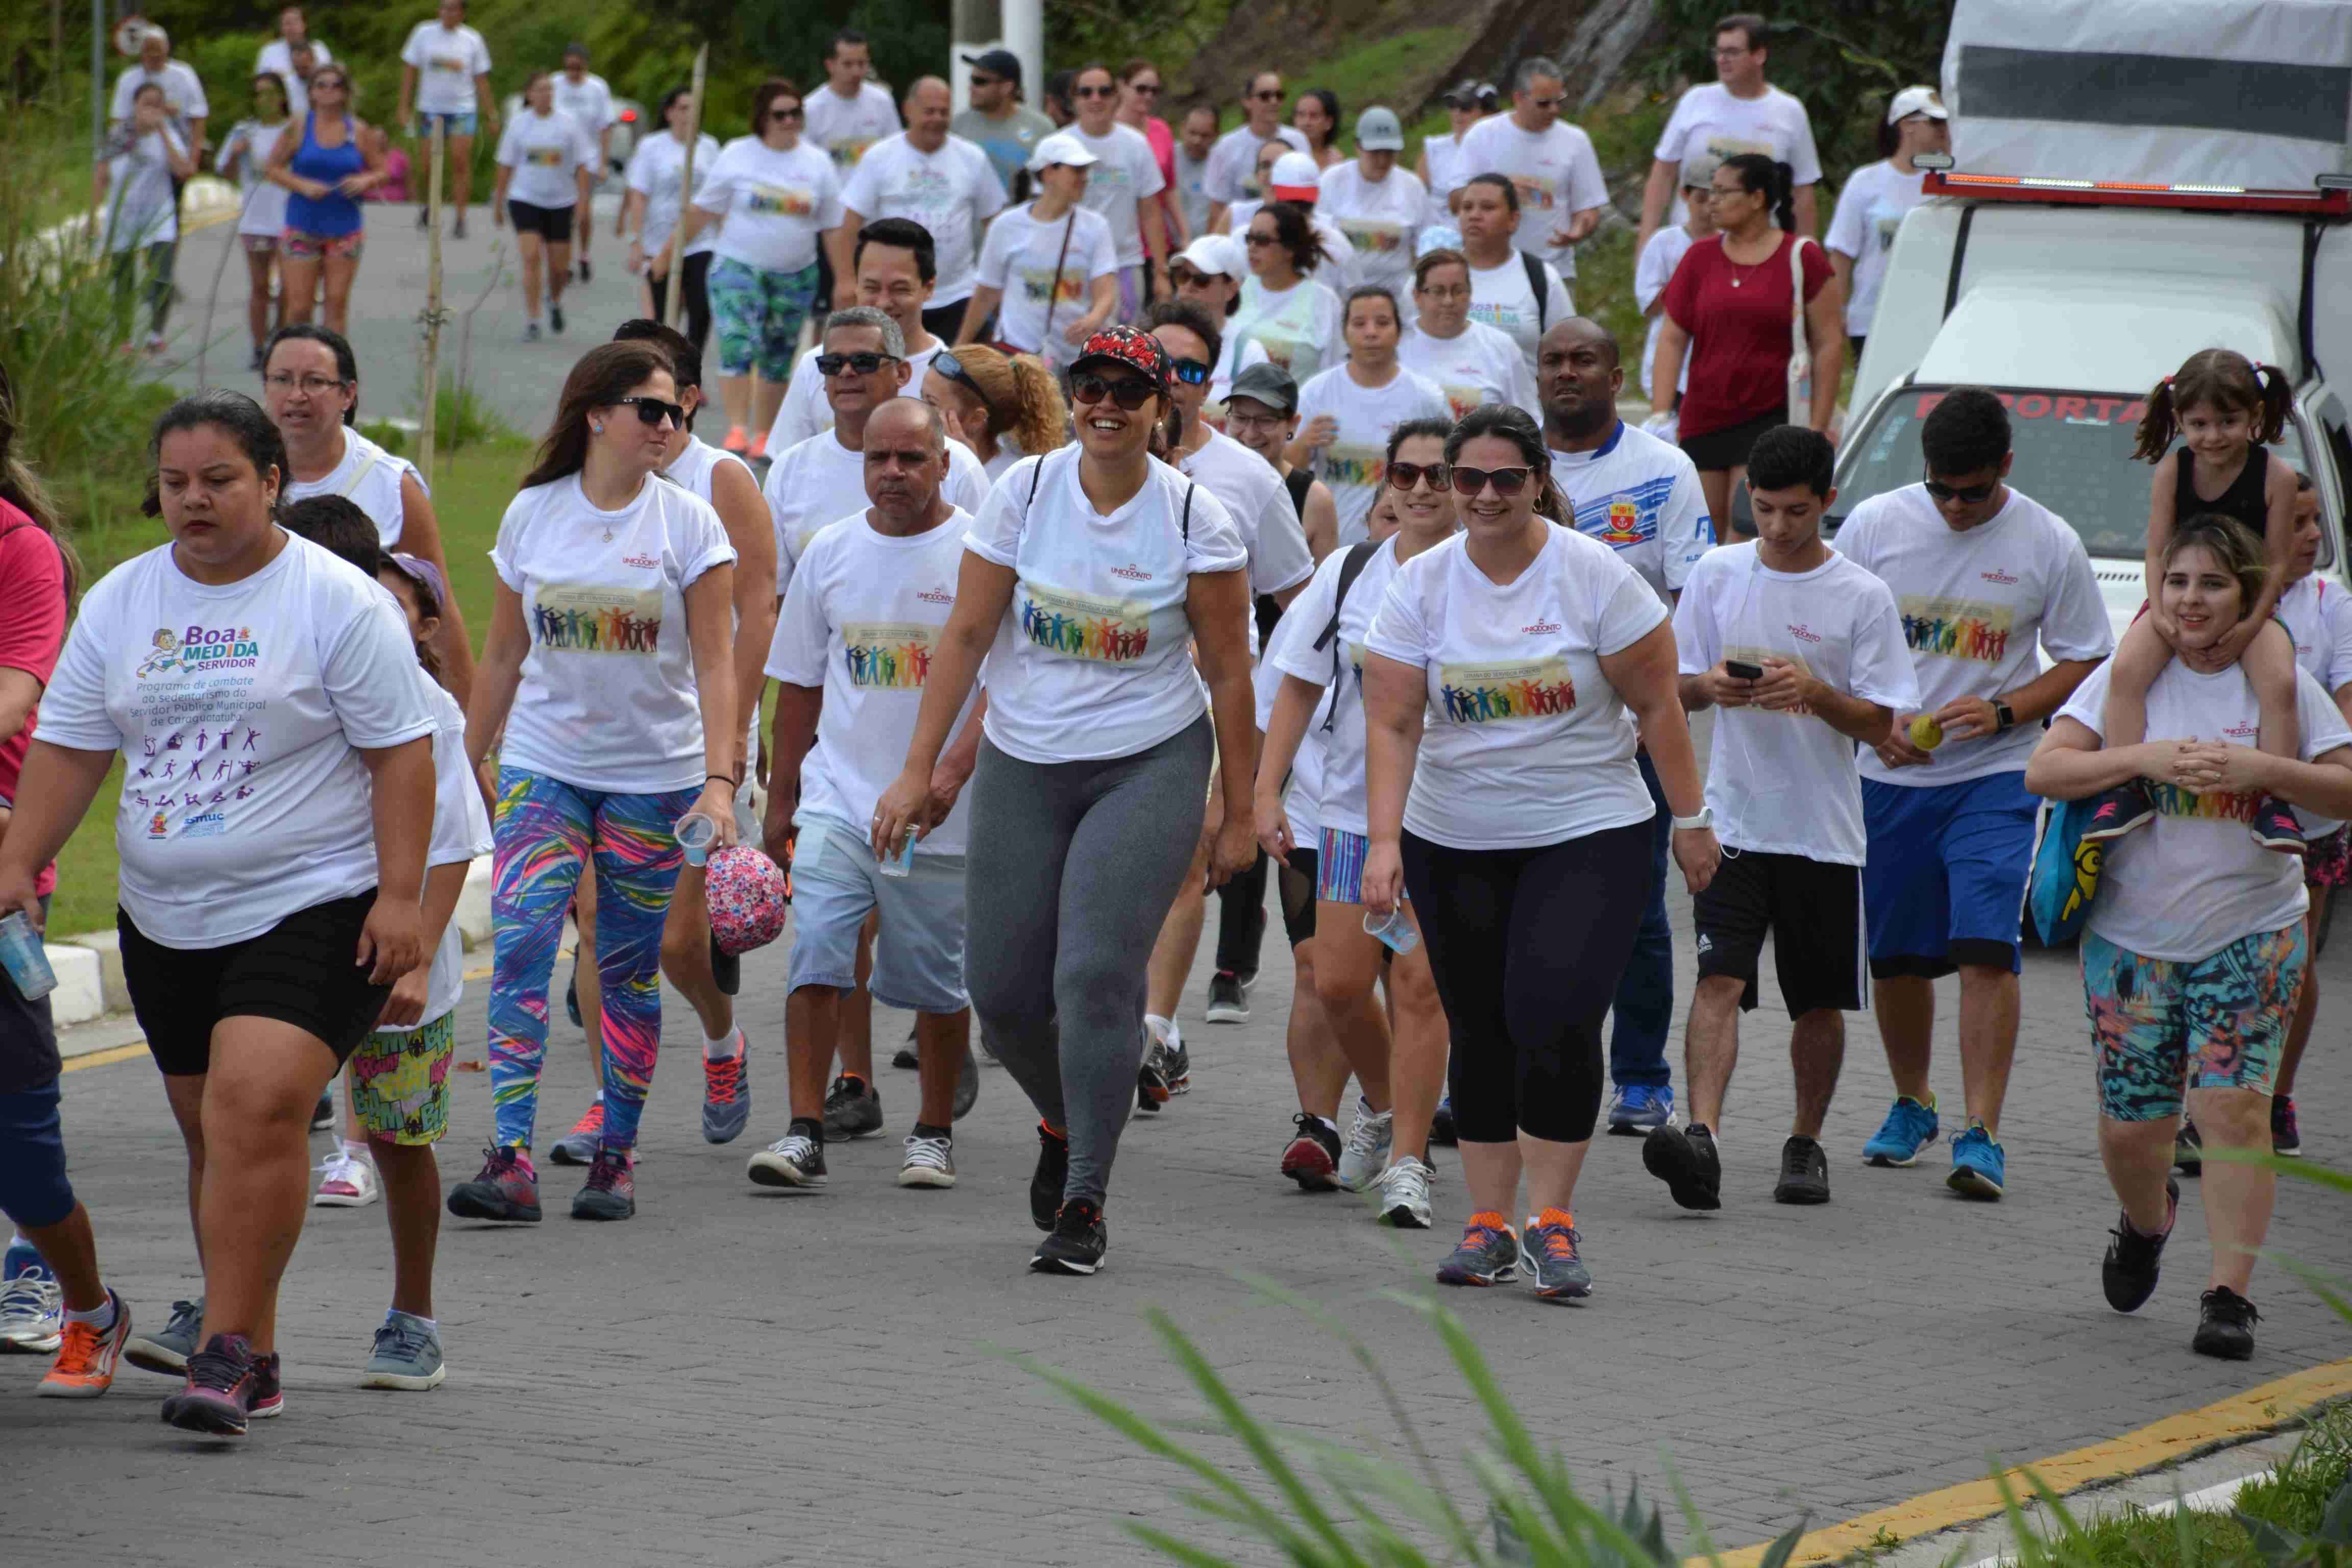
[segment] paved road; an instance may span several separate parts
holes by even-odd
[[[430,1395],[364,1394],[352,1386],[389,1284],[382,1212],[316,1210],[286,1285],[281,1318],[290,1412],[231,1451],[161,1426],[162,1380],[136,1371],[96,1405],[31,1401],[32,1362],[6,1363],[0,1444],[10,1563],[1071,1563],[1144,1562],[1123,1521],[1190,1528],[1169,1468],[1140,1455],[999,1353],[1033,1353],[1178,1422],[1204,1413],[1138,1315],[1165,1306],[1265,1416],[1338,1440],[1394,1448],[1390,1416],[1342,1346],[1234,1279],[1255,1271],[1332,1305],[1376,1347],[1430,1447],[1455,1468],[1484,1426],[1429,1331],[1381,1289],[1423,1289],[1451,1233],[1391,1235],[1343,1197],[1299,1194],[1273,1170],[1292,1105],[1281,1044],[1289,976],[1269,968],[1245,1027],[1199,1023],[1205,965],[1185,1006],[1199,1088],[1130,1133],[1115,1184],[1108,1268],[1086,1282],[1028,1274],[1032,1117],[999,1070],[959,1134],[960,1188],[915,1194],[891,1184],[914,1098],[910,1075],[884,1070],[888,1136],[835,1150],[828,1192],[781,1194],[743,1182],[744,1155],[782,1131],[780,947],[745,965],[758,1107],[751,1136],[723,1150],[699,1141],[693,1016],[673,997],[646,1127],[637,1220],[597,1227],[562,1218],[575,1173],[551,1170],[545,1225],[509,1230],[450,1222],[443,1234],[439,1308],[454,1373]],[[2274,1268],[2260,1275],[2261,1353],[2245,1366],[2204,1362],[2186,1351],[2205,1263],[2194,1182],[2171,1271],[2142,1315],[2118,1319],[2100,1300],[2095,1268],[2114,1211],[2095,1160],[2079,991],[2065,957],[2033,957],[2008,1135],[2013,1196],[1996,1207],[1952,1199],[1934,1169],[1866,1172],[1857,1156],[1887,1094],[1873,1026],[1858,1017],[1845,1091],[1829,1122],[1835,1202],[1812,1211],[1768,1201],[1790,1079],[1775,997],[1750,1019],[1727,1142],[1729,1203],[1717,1216],[1684,1215],[1639,1169],[1637,1142],[1604,1139],[1588,1167],[1580,1211],[1601,1285],[1589,1305],[1559,1310],[1517,1290],[1449,1294],[1535,1426],[1590,1488],[1659,1487],[1669,1453],[1724,1544],[1762,1541],[1808,1511],[1819,1525],[1982,1474],[1988,1454],[2028,1459],[2104,1438],[2347,1352],[2347,1331]],[[112,1278],[147,1321],[196,1281],[178,1195],[181,1154],[151,1067],[136,1060],[68,1076],[68,1135]],[[2352,1268],[2346,1207],[2299,1184],[2283,1188],[2273,1245],[2315,1265]],[[2351,1165],[2352,1094],[2335,1025],[2301,1101],[2313,1152]],[[444,1178],[466,1176],[490,1121],[485,1078],[462,1074]],[[545,1120],[565,1126],[590,1090],[583,1042],[559,1025]],[[465,1056],[480,1056],[485,985],[474,983],[461,1016]],[[1442,1151],[1440,1211],[1456,1222],[1464,1206],[1457,1162]],[[2322,962],[2333,996],[2352,995],[2352,951],[2341,944]]]

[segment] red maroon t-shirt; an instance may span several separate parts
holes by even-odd
[[[1665,312],[1689,334],[1688,388],[1681,401],[1679,434],[1685,438],[1725,429],[1775,413],[1786,406],[1793,302],[1790,263],[1784,246],[1756,266],[1735,265],[1725,256],[1720,234],[1691,245],[1662,297]],[[1801,252],[1806,300],[1811,301],[1832,276],[1830,265],[1820,245],[1805,241]]]
[[[58,658],[67,626],[63,560],[56,542],[18,508],[0,499],[0,667],[27,671],[46,687]],[[20,772],[37,723],[37,705],[20,731],[0,741],[0,799],[15,802]],[[43,868],[37,881],[36,891],[46,894],[54,889],[56,874],[54,863]]]

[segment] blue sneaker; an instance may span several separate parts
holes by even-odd
[[[752,1106],[748,1079],[748,1043],[737,1028],[738,1054],[723,1060],[705,1059],[705,1094],[701,1114],[701,1133],[707,1142],[717,1144],[731,1142],[745,1130]]]
[[[404,1391],[425,1391],[441,1385],[446,1375],[437,1328],[396,1309],[389,1313],[375,1335],[373,1352],[362,1373],[361,1388]]]
[[[1461,1242],[1435,1273],[1439,1284],[1486,1287],[1509,1282],[1517,1278],[1523,1259],[1519,1239],[1498,1213],[1485,1210],[1471,1216]]]
[[[1988,1201],[1998,1201],[2004,1193],[2005,1152],[2002,1145],[1993,1141],[1979,1121],[1972,1118],[1969,1127],[1953,1143],[1954,1164],[1946,1184],[1960,1195]]]
[[[1607,1123],[1609,1132],[1615,1135],[1644,1136],[1654,1128],[1671,1125],[1675,1122],[1675,1096],[1670,1085],[1621,1085],[1615,1091],[1608,1110]]]
[[[1880,1129],[1864,1146],[1863,1153],[1866,1164],[1882,1167],[1912,1167],[1921,1150],[1937,1138],[1939,1128],[1935,1100],[1932,1094],[1926,1104],[1905,1095],[1896,1098]]]

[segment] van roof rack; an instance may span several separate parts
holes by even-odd
[[[2352,216],[2352,191],[2336,177],[2323,176],[2315,191],[2269,190],[2219,184],[2105,181],[2059,176],[1973,174],[1931,165],[1925,155],[1916,161],[1927,168],[1923,186],[1925,195],[2056,204],[2244,212],[2342,217]]]

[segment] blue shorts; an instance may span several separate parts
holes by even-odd
[[[1342,829],[1324,828],[1318,831],[1316,896],[1318,900],[1347,904],[1363,904],[1361,879],[1369,847],[1368,836]]]
[[[2024,891],[2033,849],[2039,799],[2024,790],[2021,772],[2004,772],[1946,785],[1906,786],[1867,778],[1861,781],[1868,843],[1864,885],[1872,977],[1941,977],[1964,964],[2022,968],[2019,937]]]
[[[46,1083],[25,1090],[0,1094],[0,1213],[22,1230],[59,1224],[73,1212],[77,1201],[68,1179],[61,1130],[59,1082],[54,1078]]]
[[[855,986],[857,938],[867,915],[879,908],[880,918],[868,990],[876,1002],[923,1014],[951,1015],[968,1006],[963,967],[965,922],[963,857],[916,853],[908,877],[884,877],[866,836],[839,818],[814,816],[801,820],[792,870],[793,937],[788,973],[788,991],[814,984],[847,990]]]
[[[436,121],[439,121],[446,137],[471,137],[477,134],[478,114],[474,110],[462,113],[445,113],[421,112],[415,117],[420,136],[428,139]]]

